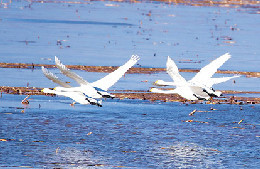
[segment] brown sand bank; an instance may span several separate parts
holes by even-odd
[[[90,72],[101,72],[108,73],[112,72],[118,68],[118,66],[93,66],[73,65],[66,65],[68,68],[76,70],[84,70]],[[54,65],[40,64],[36,64],[30,63],[32,64],[24,63],[0,63],[0,67],[5,68],[17,68],[32,69],[39,68],[42,66],[43,66],[47,68],[56,68],[56,66]],[[162,72],[164,72],[167,70],[164,68],[151,68],[135,67],[131,67],[127,72],[127,73],[132,74],[134,73],[147,74]],[[237,74],[244,75],[248,77],[260,77],[260,72],[245,72],[241,71],[223,70],[218,70],[217,73],[226,74]],[[199,72],[199,69],[179,69],[180,72],[195,72],[193,73]]]
[[[256,0],[93,0],[94,1],[104,1],[123,2],[136,3],[158,1],[156,2],[161,2],[169,4],[181,5],[198,6],[210,6],[229,7],[234,7],[245,6],[249,8],[250,6],[251,8],[253,7],[260,4],[260,2]],[[78,4],[87,4],[91,2],[92,0],[80,1],[67,1],[49,0],[45,1],[39,0],[32,0],[33,3],[59,3]]]

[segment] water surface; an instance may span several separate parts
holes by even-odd
[[[27,96],[1,94],[0,101],[0,168],[19,168],[23,167],[44,168],[87,168],[95,165],[104,168],[126,167],[132,168],[256,168],[260,165],[259,160],[259,115],[260,109],[259,105],[220,105],[169,103],[124,99],[103,100],[103,108],[76,104],[74,108],[70,106],[72,99],[61,97],[39,96],[30,96],[30,104],[26,106],[20,103]],[[56,3],[31,3],[24,1],[12,1],[12,3],[0,7],[0,62],[37,63],[52,64],[56,54],[64,64],[118,66],[126,62],[133,53],[142,57],[137,66],[150,67],[164,67],[168,55],[172,57],[180,68],[201,68],[217,57],[227,52],[231,52],[232,58],[221,67],[222,70],[253,71],[259,71],[260,39],[256,36],[260,34],[258,14],[244,8],[197,7],[160,3],[143,2],[139,3],[94,2],[79,1],[82,4]],[[14,69],[0,68],[0,86],[56,87],[42,74],[40,69]],[[164,72],[153,74],[128,74],[110,89],[115,90],[149,90],[153,82],[159,79],[167,81],[172,79]],[[243,77],[214,86],[219,90],[259,91],[259,79]],[[105,76],[105,73],[94,73],[82,71],[74,71],[91,82]],[[189,80],[195,73],[180,73]],[[50,69],[58,76],[67,81],[56,69]],[[187,115],[195,109],[198,111],[192,116]],[[216,74],[217,77],[229,75]]]

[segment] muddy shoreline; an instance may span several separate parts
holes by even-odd
[[[180,96],[176,94],[166,94],[152,93],[147,90],[148,91],[142,90],[112,90],[114,91],[109,91],[113,94],[119,99],[131,99],[148,100],[154,102],[154,101],[171,102],[178,102],[196,104],[206,103],[207,104],[240,104],[238,105],[247,104],[260,104],[260,98],[252,97],[244,97],[228,96],[219,98],[215,98],[210,101],[188,101]],[[43,95],[54,96],[56,95],[50,94],[46,94],[42,92],[42,88],[32,87],[17,87],[1,86],[0,89],[1,93],[1,97],[2,97],[2,93],[20,95]],[[243,93],[252,94],[260,94],[260,92],[256,92],[234,91],[222,91],[224,95],[225,94],[239,94]]]
[[[89,72],[99,72],[110,73],[114,71],[119,67],[117,66],[94,66],[74,65],[66,65],[69,69],[76,70],[83,70]],[[0,68],[13,68],[32,69],[38,69],[42,66],[46,67],[47,68],[56,68],[56,66],[55,65],[41,64],[36,64],[30,63],[32,64],[26,63],[0,63]],[[126,72],[129,74],[138,74],[136,73],[143,74],[149,74],[161,72],[165,72],[167,70],[164,68],[152,68],[136,67],[132,67]],[[223,70],[219,70],[215,73],[226,74],[235,74],[244,75],[248,77],[260,77],[260,72],[247,72],[241,71]],[[180,72],[191,72],[195,73],[199,72],[199,69],[179,69]]]
[[[181,5],[200,6],[210,6],[229,7],[235,7],[244,6],[248,8],[254,8],[255,6],[260,4],[259,1],[255,0],[234,0],[230,1],[224,0],[195,0],[197,1],[191,0],[109,0],[107,1],[120,2],[138,3],[143,2],[161,2],[169,4]],[[82,2],[80,1],[58,1],[52,0],[46,1],[34,0],[31,2],[36,3],[59,3],[78,4],[88,4],[92,2],[90,1],[91,0]],[[106,1],[104,0],[95,0],[98,1]]]

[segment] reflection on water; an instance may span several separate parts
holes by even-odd
[[[164,148],[162,148],[161,153],[165,155],[166,157],[164,161],[162,162],[166,165],[163,166],[169,168],[171,167],[176,168],[192,168],[196,167],[203,168],[222,168],[223,166],[221,156],[221,152],[217,152],[217,150],[203,147],[199,145],[194,143],[184,142],[174,142],[172,146]]]
[[[57,147],[55,151],[53,151],[53,153],[46,156],[44,161],[43,164],[47,166],[50,166],[62,168],[86,168],[90,166],[100,166],[103,164],[98,163],[98,160],[95,160],[93,156],[93,152],[92,152],[88,150],[79,150],[74,148],[70,148],[62,149],[58,147]]]
[[[5,18],[1,20],[6,21],[20,22],[31,23],[41,23],[58,24],[85,24],[102,25],[107,25],[111,26],[109,25],[116,26],[133,26],[132,24],[124,23],[119,23],[105,22],[89,21],[84,21],[62,20],[58,20],[42,19],[29,19],[13,18]]]

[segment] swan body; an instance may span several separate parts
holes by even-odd
[[[154,85],[165,86],[171,85],[176,86],[175,93],[179,94],[183,97],[189,100],[208,99],[211,97],[218,97],[222,95],[221,91],[216,91],[211,87],[215,84],[221,83],[231,79],[235,78],[240,76],[225,77],[219,78],[212,78],[213,75],[222,64],[228,60],[231,56],[227,53],[214,60],[209,64],[201,69],[191,80],[187,81],[179,74],[179,72],[178,68],[172,59],[168,56],[167,65],[166,63],[167,71],[167,72],[173,80],[175,82],[166,82],[162,80],[157,80]],[[151,91],[156,92],[163,92],[165,91],[161,91],[155,90],[154,89]]]
[[[41,91],[45,93],[60,95],[61,96],[63,96],[68,97],[81,104],[85,104],[85,105],[87,104],[96,105],[100,107],[102,107],[101,102],[102,104],[102,100],[98,101],[92,98],[87,98],[83,93],[77,92],[63,92],[52,90],[48,88],[45,88]]]
[[[192,88],[187,86],[182,86],[184,87],[179,87],[173,90],[161,90],[156,88],[152,88],[151,87],[150,92],[156,93],[171,94],[178,94],[184,98],[190,100],[204,100],[205,98],[206,97],[207,99],[208,97],[209,96],[202,97],[198,95],[195,95],[192,90]]]

